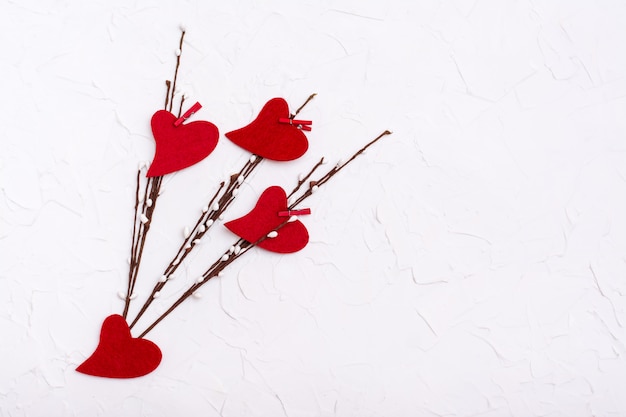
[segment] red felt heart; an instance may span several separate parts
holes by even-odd
[[[93,354],[78,367],[77,371],[89,375],[112,378],[132,378],[146,375],[158,367],[162,357],[161,351],[157,345],[147,339],[132,338],[129,328],[124,318],[119,315],[112,315],[106,318],[102,326],[99,343]]]
[[[285,191],[281,187],[271,186],[263,192],[253,210],[241,218],[228,222],[224,225],[234,233],[249,242],[255,243],[289,219],[289,217],[282,217],[277,213],[287,210],[287,200]],[[292,253],[300,250],[307,245],[309,238],[307,229],[298,219],[286,224],[279,229],[277,237],[264,239],[257,246],[273,252],[282,253]]]
[[[191,166],[205,158],[214,150],[218,142],[219,134],[217,127],[212,123],[205,121],[196,121],[174,127],[177,117],[165,110],[159,110],[152,117],[151,124],[156,146],[155,156],[147,174],[148,177],[161,176]]]
[[[308,149],[308,142],[304,133],[295,125],[279,122],[279,118],[289,118],[290,114],[287,102],[281,98],[273,98],[266,103],[255,120],[246,126],[228,133],[225,136],[239,146],[261,157],[279,161],[287,161],[296,159],[303,155]]]

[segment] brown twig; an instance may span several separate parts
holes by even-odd
[[[371,146],[381,139],[383,137],[392,133],[388,130],[386,130],[378,136],[356,152],[345,162],[337,165],[316,181],[311,181],[310,183],[309,189],[294,201],[289,207],[289,209],[293,209],[305,199],[312,195],[315,191],[329,180],[357,157],[366,151]]]
[[[310,172],[301,178],[300,177],[297,184],[295,187],[288,196],[287,199],[291,198],[312,175],[318,167],[324,164],[324,158],[322,157],[319,162],[315,165],[314,164],[313,168],[309,171]]]
[[[173,80],[173,84],[171,90],[170,102],[169,111],[171,112],[172,110],[174,95],[176,91],[176,87],[178,72],[179,70],[182,53],[183,42],[185,34],[185,33],[184,29],[181,33],[181,34],[177,56],[177,61],[175,69],[175,72]]]
[[[179,109],[177,117],[180,118],[182,113],[183,105],[185,101],[186,98],[184,94],[181,98],[180,103]]]
[[[183,292],[181,296],[162,314],[138,336],[142,338],[187,299],[197,292],[199,288],[213,278],[221,275],[222,271],[237,259],[254,247],[266,239],[271,238],[271,232],[277,232],[288,223],[294,220],[295,216],[282,223],[257,241],[253,243],[240,239],[226,251],[218,260],[214,262],[198,280]],[[360,155],[368,148],[385,136],[392,133],[387,130],[352,155],[346,162],[336,166],[320,178],[316,183],[317,187],[321,186],[327,182],[342,169]],[[290,205],[288,209],[293,209],[298,204],[313,194],[312,186],[296,200],[296,203]],[[323,157],[311,170],[307,176],[308,177],[320,166],[323,161]],[[300,187],[296,186],[293,193]]]
[[[295,118],[306,105],[318,94],[316,93],[312,93],[307,99],[296,111],[295,113],[290,116],[291,119]]]
[[[123,318],[127,317],[128,312],[133,295],[147,235],[156,205],[156,201],[161,185],[162,177],[154,177],[148,178],[144,192],[143,202],[140,210],[138,202],[140,176],[138,172],[137,181],[137,189],[135,209],[135,216],[132,240],[127,291],[124,299],[125,303],[123,313]]]
[[[187,289],[183,293],[174,303],[137,337],[142,338],[149,332],[181,304],[187,299],[197,293],[198,290],[211,279],[215,277],[220,276],[223,270],[237,259],[254,247],[266,239],[270,238],[269,233],[253,243],[240,239],[234,244],[216,261],[212,264],[210,268]],[[290,221],[288,219],[273,230],[277,232]]]
[[[167,110],[168,108],[170,91],[171,87],[171,81],[169,80],[165,80],[166,88],[167,86],[166,90],[165,101],[164,110]]]
[[[145,243],[152,219],[163,178],[162,176],[148,178],[145,185],[143,202],[140,209],[139,203],[140,175],[140,169],[137,175],[136,197],[130,260],[127,290],[124,299],[123,317],[127,318],[131,300],[134,298],[134,291],[137,280]],[[182,52],[182,46],[185,33],[183,30],[179,44],[179,53],[177,53],[177,62],[174,75],[174,82],[166,81],[165,110],[169,109],[170,113],[172,108],[176,83]],[[184,96],[181,100],[181,110],[184,100]]]
[[[194,227],[178,249],[177,254],[173,257],[160,279],[154,286],[149,296],[141,307],[139,312],[130,325],[131,330],[148,308],[184,260],[191,251],[202,238],[211,226],[219,219],[234,200],[238,193],[239,188],[244,181],[254,170],[261,163],[262,158],[253,155],[237,174],[233,174],[230,178],[227,187],[225,182],[222,182],[207,206],[203,210]]]

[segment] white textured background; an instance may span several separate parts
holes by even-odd
[[[170,2],[5,0],[0,3],[0,77],[0,416],[8,416],[424,416],[626,416],[626,50],[624,43],[626,4],[621,1],[522,0],[428,1],[203,1]],[[94,349],[103,317],[123,309],[116,293],[125,286],[137,162],[151,159],[154,150],[148,119],[163,104],[164,80],[172,75],[181,22],[188,28],[178,85],[204,106],[196,117],[213,121],[223,133],[247,124],[269,97],[283,96],[296,108],[312,91],[319,94],[301,115],[314,120],[310,151],[300,161],[284,164],[264,162],[227,215],[231,219],[246,212],[267,185],[293,186],[296,177],[324,154],[333,164],[387,128],[395,132],[307,201],[314,214],[303,219],[313,239],[303,252],[282,257],[256,250],[232,266],[222,279],[205,286],[202,299],[188,302],[149,335],[165,353],[161,366],[146,378],[107,381],[73,371]],[[140,295],[151,286],[217,184],[245,162],[247,154],[223,138],[214,153],[202,163],[167,178],[148,241],[140,276]],[[155,314],[234,240],[226,230],[213,229],[210,241],[194,256],[151,314]]]

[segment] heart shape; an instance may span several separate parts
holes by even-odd
[[[207,121],[196,121],[174,127],[177,117],[165,110],[159,110],[152,116],[151,123],[152,130],[156,145],[155,156],[147,174],[148,177],[161,176],[191,166],[205,158],[214,150],[217,145],[219,137],[219,131],[215,125]]]
[[[287,210],[287,199],[285,191],[280,186],[273,186],[268,188],[263,192],[252,211],[240,218],[224,223],[227,228],[240,237],[251,243],[255,243],[289,219],[289,217],[279,216],[279,212]],[[307,245],[309,238],[307,229],[298,219],[286,224],[279,229],[276,237],[268,238],[257,244],[260,248],[279,253],[292,253],[300,250]]]
[[[303,131],[295,125],[279,122],[279,118],[289,118],[290,114],[287,102],[282,98],[273,98],[266,103],[254,121],[242,128],[229,132],[225,136],[239,146],[261,157],[278,161],[287,161],[296,159],[303,155],[308,149],[308,141]]]
[[[158,346],[149,340],[136,338],[132,338],[130,331],[125,319],[119,315],[111,315],[105,319],[102,326],[99,343],[93,354],[78,367],[77,371],[89,375],[112,378],[132,378],[145,375],[157,368],[161,361],[162,355]]]

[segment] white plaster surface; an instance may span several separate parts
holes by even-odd
[[[525,0],[425,1],[161,1],[8,0],[0,2],[0,341],[0,416],[283,416],[287,417],[530,416],[626,416],[626,89],[626,4],[622,1]],[[301,253],[281,256],[256,249],[203,288],[203,298],[190,300],[149,334],[165,355],[157,371],[133,380],[109,380],[81,375],[73,369],[94,351],[103,317],[123,310],[117,292],[124,289],[131,236],[134,178],[138,162],[151,159],[155,148],[148,125],[151,114],[163,105],[164,80],[172,75],[181,22],[187,27],[179,88],[204,106],[195,117],[215,122],[222,134],[247,124],[267,99],[281,95],[295,108],[311,93],[319,93],[301,115],[314,121],[309,152],[299,160],[281,165],[266,161],[246,183],[227,218],[245,214],[263,189],[271,184],[291,188],[298,177],[324,155],[333,165],[387,128],[394,132],[306,201],[314,213],[304,219],[312,241]],[[167,177],[144,255],[138,293],[145,296],[219,182],[241,166],[249,155],[223,137],[213,154],[198,165]],[[230,232],[218,226],[149,311],[154,318],[234,240]]]

